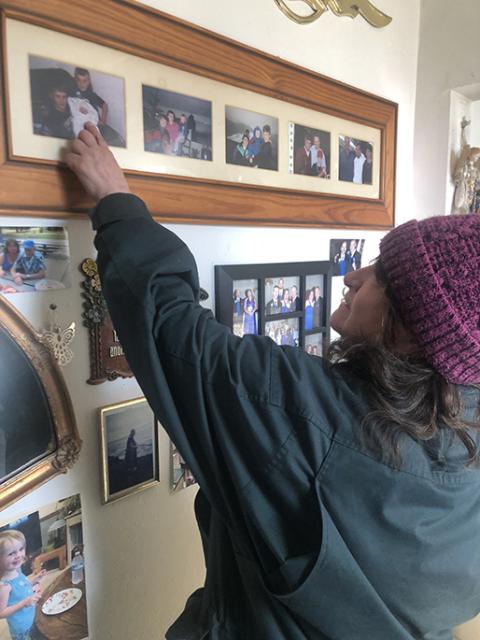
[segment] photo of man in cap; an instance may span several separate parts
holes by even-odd
[[[23,251],[12,268],[11,273],[16,284],[21,284],[26,280],[40,279],[45,278],[46,270],[43,256],[39,252],[35,251],[35,245],[33,241],[28,239],[23,241],[22,245]]]

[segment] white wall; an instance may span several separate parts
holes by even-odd
[[[100,506],[97,407],[138,396],[139,391],[134,381],[117,381],[93,387],[84,384],[88,374],[87,333],[81,322],[80,275],[75,273],[72,289],[63,292],[19,295],[12,300],[36,327],[43,326],[50,300],[56,299],[62,324],[77,320],[77,337],[74,342],[75,360],[64,370],[84,444],[80,461],[69,474],[52,481],[1,516],[2,520],[20,510],[29,509],[79,491],[82,495],[87,549],[87,579],[91,635],[94,640],[157,640],[182,607],[187,594],[201,582],[202,561],[191,506],[195,488],[170,497],[167,486],[167,442],[162,438],[163,485],[111,505]],[[397,224],[410,218],[412,209],[414,112],[420,0],[376,0],[375,4],[394,18],[391,25],[381,30],[372,28],[362,19],[337,18],[329,13],[310,26],[298,26],[283,16],[272,0],[244,0],[240,3],[229,0],[151,0],[148,4],[250,45],[399,103],[397,174]],[[329,252],[329,237],[350,237],[348,230],[290,229],[170,225],[190,246],[198,262],[201,284],[213,295],[213,268],[216,264],[327,259]],[[94,254],[88,221],[67,222],[71,238],[72,264],[77,265],[86,257]],[[367,260],[375,256],[382,233],[371,231],[360,234],[366,238],[365,255]],[[0,219],[0,225],[13,224],[15,219]]]
[[[480,50],[478,36],[478,26],[480,22],[480,3],[476,0],[458,0],[452,3],[445,0],[423,0],[422,5],[418,67],[414,167],[415,178],[414,189],[415,196],[414,214],[425,216],[450,212],[452,191],[449,172],[450,91],[457,89],[466,96],[466,87],[480,83]],[[458,121],[456,135],[452,143],[458,146],[459,126]]]

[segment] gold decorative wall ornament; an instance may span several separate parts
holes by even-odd
[[[276,4],[287,17],[300,24],[308,24],[314,21],[327,11],[331,10],[336,16],[356,18],[359,14],[373,26],[378,28],[385,27],[391,22],[392,18],[373,6],[369,0],[275,0]],[[295,3],[300,2],[308,6],[311,12],[306,15],[296,13],[291,7]]]

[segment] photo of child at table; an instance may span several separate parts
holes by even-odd
[[[21,570],[26,558],[26,539],[22,532],[11,529],[0,533],[0,617],[7,620],[12,640],[31,640],[30,632],[34,624],[36,605],[41,597],[39,582],[45,573],[44,571],[28,579]]]
[[[41,279],[46,277],[46,269],[44,259],[42,254],[35,250],[35,243],[31,240],[24,240],[22,244],[23,251],[11,269],[11,274],[15,283],[17,284],[21,284],[26,280],[32,280]]]

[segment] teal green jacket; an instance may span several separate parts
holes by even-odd
[[[198,303],[199,285],[195,261],[183,241],[153,220],[141,200],[131,195],[116,194],[103,199],[93,213],[99,269],[110,313],[131,367],[149,403],[199,481],[200,489],[196,502],[196,514],[203,542],[207,572],[205,586],[190,597],[184,612],[167,633],[168,640],[363,640],[452,639],[452,628],[480,611],[480,471],[466,468],[462,446],[444,441],[440,466],[418,443],[405,437],[402,443],[403,465],[399,470],[381,462],[361,446],[356,436],[361,419],[368,411],[366,385],[373,383],[356,378],[345,365],[332,366],[295,348],[278,346],[268,338],[259,336],[236,337]],[[479,393],[473,389],[463,389],[468,412],[472,419]]]

